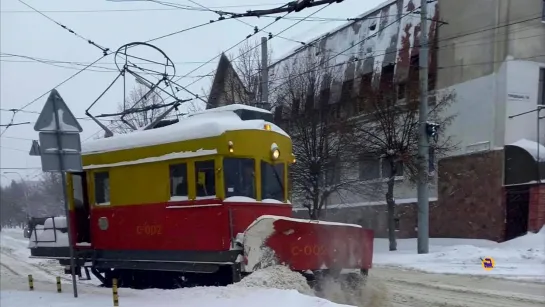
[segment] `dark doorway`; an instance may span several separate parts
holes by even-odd
[[[72,173],[73,205],[74,203],[75,218],[76,222],[75,223],[76,243],[91,243],[90,214],[90,208],[87,187],[87,182],[85,172],[79,173]]]
[[[506,227],[505,240],[509,240],[526,234],[528,230],[529,202],[530,198],[530,190],[528,184],[523,186],[511,186],[505,187],[506,207]]]

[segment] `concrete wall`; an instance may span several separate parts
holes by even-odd
[[[545,63],[545,26],[541,21],[540,12],[542,12],[543,0],[439,0],[439,8],[441,20],[449,23],[438,28],[438,67],[439,67],[437,88],[443,88],[497,72],[506,58],[511,55],[514,59],[527,60]]]
[[[545,119],[540,119],[540,132],[537,131],[537,112],[530,113],[510,119],[509,116],[531,111],[536,109],[538,102],[538,97],[539,75],[540,69],[545,69],[545,63],[526,61],[510,61],[506,63],[507,69],[507,95],[504,96],[506,108],[505,121],[505,144],[509,144],[524,138],[537,142],[540,135],[540,143],[545,143]],[[540,53],[545,54],[545,47],[544,45]],[[545,24],[543,24],[543,34],[545,37]],[[541,117],[545,116],[545,112],[541,111]]]
[[[524,138],[534,141],[540,136],[541,143],[545,142],[545,119],[540,119],[540,132],[537,131],[537,111],[510,119],[509,116],[535,110],[538,102],[539,72],[541,68],[545,68],[545,63],[517,60],[510,60],[503,63],[494,73],[469,80],[449,87],[443,90],[453,90],[456,94],[456,102],[450,106],[444,115],[457,115],[452,124],[447,128],[446,135],[451,137],[458,147],[451,155],[463,154],[497,148],[517,141]],[[541,116],[545,115],[542,110]]]
[[[378,202],[376,203],[362,203],[351,206],[340,206],[336,208],[327,210],[321,220],[336,222],[348,223],[360,225],[366,228],[374,230],[375,237],[384,238],[388,237],[387,214],[386,204]],[[414,199],[405,202],[401,201],[396,207],[396,211],[395,216],[398,220],[398,227],[396,231],[397,238],[412,238],[417,236],[417,207]],[[308,214],[306,210],[294,210],[293,216],[299,218],[308,219]],[[436,210],[438,204],[436,200],[430,199],[430,211]]]
[[[495,146],[494,142],[496,130],[495,121],[495,115],[496,75],[493,74],[476,78],[450,87],[447,90],[456,92],[456,100],[446,111],[445,116],[456,116],[451,124],[445,132],[446,136],[451,138],[453,143],[457,145],[457,149],[449,154],[452,155],[458,155],[477,151],[488,150]]]

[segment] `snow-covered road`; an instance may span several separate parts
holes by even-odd
[[[473,275],[437,274],[415,271],[422,268],[415,265],[409,266],[412,270],[403,269],[399,264],[393,263],[396,267],[375,267],[371,272],[367,286],[364,291],[365,301],[356,305],[368,307],[392,307],[407,306],[429,307],[433,306],[456,307],[536,307],[545,305],[545,284],[536,282],[500,279],[493,275]],[[80,297],[85,299],[72,299],[69,276],[61,274],[61,269],[55,262],[28,258],[27,242],[18,231],[2,231],[0,263],[0,306],[5,307],[52,306],[59,307],[86,307],[111,306],[111,290],[97,287],[93,282],[79,282]],[[251,282],[227,287],[196,288],[167,291],[159,290],[149,290],[139,291],[127,289],[120,289],[120,306],[149,307],[171,307],[183,305],[187,307],[201,306],[214,307],[246,306],[275,307],[279,305],[286,307],[301,307],[306,306],[337,307],[344,306],[311,296],[304,295],[294,290],[249,287]],[[349,303],[334,288],[327,298],[338,303]],[[55,276],[63,276],[63,294],[57,294],[55,289]],[[35,292],[28,292],[27,274],[33,274],[35,281]],[[543,270],[545,264],[536,264],[535,270]]]
[[[370,280],[378,279],[389,292],[390,302],[393,306],[403,306],[426,307],[430,306],[459,307],[516,307],[520,306],[530,307],[545,306],[545,284],[525,282],[492,278],[491,277],[437,274],[432,274],[414,271],[406,271],[395,268],[374,268]]]

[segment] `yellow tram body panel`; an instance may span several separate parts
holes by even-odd
[[[194,174],[194,162],[214,159],[216,167],[216,174],[215,178],[217,199],[225,199],[225,193],[223,183],[223,171],[217,171],[218,167],[222,165],[223,157],[244,158],[255,158],[255,172],[257,200],[261,200],[261,172],[260,164],[261,160],[271,163],[284,163],[284,182],[287,183],[287,167],[293,160],[291,139],[286,135],[277,132],[264,130],[241,130],[227,131],[218,136],[163,144],[104,152],[85,154],[81,157],[86,172],[89,201],[96,208],[101,207],[95,205],[94,173],[105,171],[109,172],[110,198],[110,206],[141,205],[151,203],[168,202],[170,197],[169,165],[182,162],[187,163],[187,174]],[[196,183],[195,176],[188,175],[188,197],[191,201],[196,198]],[[173,153],[197,153],[195,157],[168,159],[159,159],[153,162],[154,158],[161,157]],[[276,144],[281,153],[279,158],[274,161],[271,156],[271,144]],[[288,199],[287,188],[284,192],[284,201]],[[212,153],[205,155],[198,155],[199,152]]]

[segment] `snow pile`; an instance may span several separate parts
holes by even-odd
[[[531,233],[509,241],[501,243],[485,240],[430,238],[430,254],[416,254],[416,239],[408,239],[398,240],[398,251],[389,252],[387,239],[375,239],[375,253],[373,259],[374,265],[394,266],[425,271],[435,273],[464,274],[473,275],[484,275],[514,279],[519,279],[545,282],[545,226],[538,234]],[[487,271],[482,268],[482,259],[489,256],[495,260],[495,269]]]
[[[244,278],[238,283],[233,285],[234,287],[267,288],[290,290],[296,290],[300,293],[308,295],[314,295],[312,290],[309,286],[305,277],[298,273],[290,270],[288,267],[281,265],[275,265],[257,271]]]

